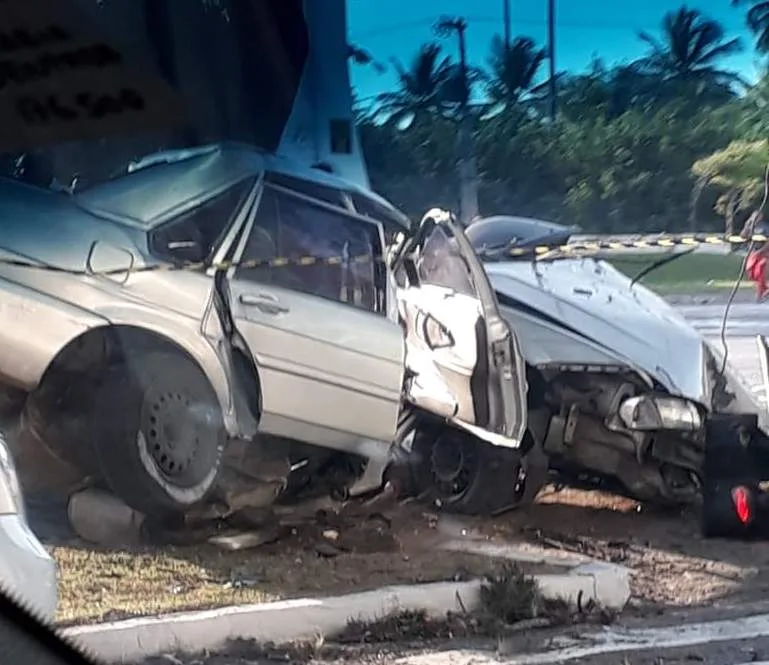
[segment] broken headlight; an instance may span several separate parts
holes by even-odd
[[[448,348],[453,347],[455,342],[449,330],[439,321],[429,314],[424,316],[421,323],[422,325],[423,337],[430,349],[435,350],[441,348]]]
[[[702,420],[699,410],[695,404],[687,400],[675,397],[648,395],[642,395],[629,398],[623,401],[619,408],[619,417],[628,429],[643,431],[669,430],[686,431],[695,431],[701,428]]]

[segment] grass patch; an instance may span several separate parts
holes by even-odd
[[[662,294],[689,293],[702,293],[717,292],[731,289],[740,273],[743,259],[742,254],[714,254],[695,252],[670,262],[656,269],[642,279],[642,284]],[[662,258],[663,254],[640,254],[623,254],[609,260],[615,267],[632,278],[656,260]],[[741,286],[751,288],[752,284],[745,279]]]
[[[162,550],[120,551],[86,549],[79,547],[55,547],[51,551],[59,566],[59,622],[66,625],[196,609],[207,609],[224,606],[267,602],[310,595],[328,595],[376,588],[392,584],[421,583],[482,577],[496,563],[487,556],[443,551],[438,557],[431,551],[406,552],[344,553],[328,558],[313,550],[288,547],[277,542],[276,547],[228,553],[209,545],[193,547],[169,547]]]

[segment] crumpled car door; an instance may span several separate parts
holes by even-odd
[[[451,422],[496,445],[519,447],[527,426],[525,366],[519,343],[513,331],[501,315],[495,295],[481,263],[461,229],[447,212],[434,208],[426,214],[413,237],[405,241],[396,253],[392,265],[396,277],[399,315],[404,331],[406,346],[406,397],[410,402]]]

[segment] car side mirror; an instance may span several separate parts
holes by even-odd
[[[106,277],[123,285],[128,280],[135,263],[135,258],[132,252],[124,248],[118,247],[102,241],[96,241],[91,245],[86,262],[86,269],[89,274]]]

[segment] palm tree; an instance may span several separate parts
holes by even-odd
[[[375,59],[369,51],[355,44],[348,43],[347,47],[348,51],[348,58],[353,64],[361,66],[371,66],[379,74],[383,74],[386,70],[385,66]]]
[[[762,53],[769,53],[769,1],[765,0],[732,0],[732,6],[738,6],[749,5],[746,17],[748,27],[755,34],[756,38],[755,49]]]
[[[524,95],[540,93],[544,86],[534,86],[537,75],[546,57],[546,50],[538,47],[532,38],[523,36],[515,38],[508,46],[500,36],[496,35],[492,38],[491,53],[488,59],[488,63],[491,70],[487,85],[489,98],[495,103],[509,106],[513,106],[519,103]]]
[[[679,9],[665,14],[661,24],[661,38],[657,39],[644,31],[638,35],[649,47],[648,54],[639,61],[642,71],[655,76],[667,83],[674,83],[678,86],[685,85],[698,95],[715,92],[728,93],[734,84],[745,85],[743,80],[737,73],[719,68],[719,60],[742,51],[740,38],[726,40],[724,29],[719,22],[706,17],[698,10],[682,5]]]
[[[398,74],[398,87],[396,91],[383,93],[377,97],[378,114],[388,116],[390,120],[399,123],[412,120],[416,117],[441,111],[445,101],[445,87],[456,73],[449,56],[443,56],[441,46],[435,43],[429,43],[421,46],[408,68],[393,58],[392,63]]]

